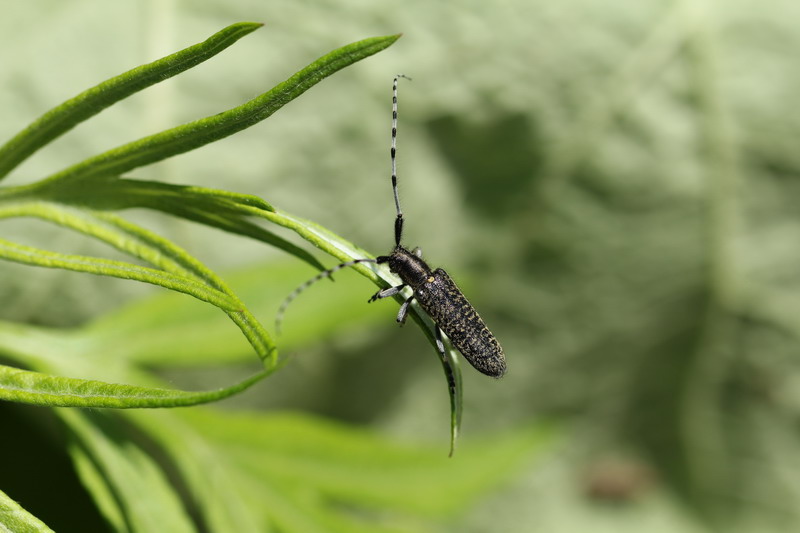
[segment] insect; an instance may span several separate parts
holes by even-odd
[[[396,320],[401,326],[407,318],[409,305],[416,299],[421,307],[435,323],[435,340],[440,356],[445,358],[445,350],[442,336],[443,332],[453,345],[473,367],[484,374],[498,378],[506,372],[506,363],[504,353],[500,345],[474,308],[462,293],[450,276],[441,268],[431,269],[423,259],[420,248],[410,251],[401,244],[403,232],[404,220],[398,196],[396,154],[397,124],[397,92],[398,78],[409,78],[398,74],[393,81],[391,148],[391,177],[396,213],[394,228],[395,246],[389,255],[383,255],[373,259],[366,258],[349,261],[322,272],[299,287],[284,300],[278,312],[277,320],[278,324],[290,302],[313,283],[341,269],[361,263],[388,264],[390,271],[399,276],[402,281],[400,285],[378,291],[367,302],[371,302],[396,295],[406,287],[412,288],[412,294],[401,305]]]

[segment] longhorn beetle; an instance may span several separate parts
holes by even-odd
[[[448,274],[441,268],[432,270],[422,258],[420,248],[410,251],[401,245],[404,220],[399,201],[397,182],[396,156],[397,118],[397,84],[400,77],[410,79],[403,75],[397,75],[393,81],[391,148],[391,177],[396,213],[394,226],[395,246],[389,255],[383,255],[373,259],[366,258],[349,261],[322,272],[293,291],[283,302],[278,312],[276,322],[280,324],[284,311],[292,300],[313,283],[343,268],[361,263],[388,264],[390,271],[398,275],[402,281],[400,285],[380,290],[370,298],[368,302],[396,295],[406,287],[410,287],[413,292],[400,307],[396,320],[402,325],[406,319],[409,305],[415,298],[436,325],[435,334],[437,348],[441,356],[445,358],[445,350],[442,338],[443,331],[452,343],[474,368],[488,376],[499,378],[506,372],[505,356],[497,340]]]

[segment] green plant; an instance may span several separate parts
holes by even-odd
[[[18,366],[0,365],[0,399],[44,407],[135,408],[167,408],[212,402],[239,393],[284,365],[274,340],[225,280],[177,245],[115,213],[131,207],[147,208],[262,241],[318,268],[323,266],[311,254],[253,221],[259,219],[289,229],[323,251],[342,261],[370,254],[320,226],[284,212],[257,197],[225,191],[122,177],[132,170],[208,144],[261,121],[329,75],[393,44],[399,35],[362,40],[338,49],[315,61],[269,91],[233,109],[139,139],[87,159],[28,185],[0,188],[0,218],[31,217],[59,225],[114,247],[136,262],[67,254],[0,239],[0,258],[28,265],[63,269],[144,282],[186,294],[220,309],[239,329],[262,362],[263,370],[240,382],[214,391],[190,392],[162,387],[160,380],[136,364],[143,353],[113,340],[136,329],[141,335],[156,327],[150,315],[119,315],[74,331],[66,332],[0,322],[0,354]],[[460,468],[441,464],[431,453],[409,450],[342,427],[296,415],[267,416],[262,414],[224,415],[208,411],[132,411],[123,416],[111,416],[105,411],[56,410],[69,435],[69,451],[81,478],[107,521],[118,531],[190,531],[206,528],[216,531],[263,531],[267,522],[287,531],[409,531],[419,526],[370,519],[304,499],[309,487],[337,501],[386,510],[432,515],[452,512],[465,498],[484,489],[488,480],[500,480],[541,436],[529,432],[513,435],[481,450],[472,450]],[[230,25],[200,44],[107,80],[52,109],[0,148],[0,179],[49,142],[127,96],[199,64],[261,26],[252,22]],[[0,524],[14,530],[45,531],[49,528],[0,492]],[[460,377],[454,352],[443,365],[457,383],[451,394],[451,452],[457,435],[461,409]],[[394,279],[385,269],[360,265],[355,269],[383,288]],[[433,343],[432,323],[414,309],[411,314]],[[168,328],[181,319],[179,313],[159,316],[158,328]],[[370,474],[353,476],[355,457],[371,466]],[[173,469],[186,486],[177,490],[169,478]],[[104,380],[87,378],[102,366]]]

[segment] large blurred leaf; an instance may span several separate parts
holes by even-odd
[[[374,531],[389,532],[433,530],[430,519],[446,519],[460,512],[531,458],[549,438],[546,430],[517,432],[481,445],[465,446],[455,459],[449,459],[437,449],[413,449],[370,434],[320,419],[294,414],[269,415],[220,413],[210,410],[194,410],[164,417],[135,417],[162,445],[190,483],[196,502],[215,530],[260,531],[267,527],[289,532],[336,531]]]

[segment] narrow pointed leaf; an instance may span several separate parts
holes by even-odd
[[[157,268],[149,268],[122,262],[90,257],[60,254],[0,240],[0,258],[38,266],[57,268],[146,282],[188,294],[221,308],[240,329],[262,360],[270,367],[276,364],[277,354],[274,343],[264,328],[221,278],[177,245],[114,214],[67,207],[50,202],[25,202],[18,199],[0,207],[0,218],[10,216],[33,216],[60,224],[107,243],[122,251],[151,263]]]
[[[263,25],[258,23],[244,22],[230,25],[202,42],[148,64],[140,66],[105,81],[83,92],[44,114],[0,148],[0,180],[33,153],[61,135],[115,103],[135,93],[187,70],[212,57],[233,44],[241,38]]]
[[[449,456],[452,457],[454,453],[460,429],[462,415],[463,391],[462,381],[459,361],[455,349],[450,346],[448,342],[445,346],[445,350],[444,354],[440,354],[442,365],[448,385],[448,391],[451,411],[450,448]]]
[[[325,268],[320,261],[308,252],[267,229],[258,226],[244,219],[244,215],[251,215],[253,210],[275,211],[267,201],[255,196],[201,187],[169,184],[154,181],[125,179],[110,177],[79,183],[77,187],[56,188],[48,191],[47,197],[53,201],[89,207],[94,209],[115,210],[137,207],[153,209],[225,231],[252,238],[276,247],[321,270]],[[26,193],[19,198],[26,198],[33,195]]]
[[[241,304],[234,298],[193,279],[172,274],[163,271],[128,263],[86,256],[59,253],[19,244],[0,238],[0,258],[29,265],[70,270],[139,281],[161,286],[193,296],[228,311],[237,312]]]
[[[181,205],[177,201],[165,206],[162,210],[189,220],[225,231],[254,239],[277,248],[305,262],[318,270],[324,270],[325,266],[314,256],[302,248],[272,232],[239,217],[225,217],[217,215],[213,211],[187,207]]]
[[[0,218],[21,217],[33,217],[55,223],[63,227],[69,228],[106,243],[123,252],[145,261],[154,267],[179,276],[194,277],[197,281],[210,283],[215,289],[224,290],[224,283],[205,267],[183,250],[163,238],[111,213],[78,209],[52,202],[32,201],[17,201],[0,206]]]
[[[0,365],[0,400],[12,401],[34,405],[53,407],[83,407],[124,409],[129,408],[158,408],[188,406],[212,402],[237,394],[270,374],[275,369],[263,371],[235,385],[213,391],[191,392],[161,388],[136,386],[56,376]]]
[[[35,186],[53,186],[99,176],[121,175],[135,168],[150,164],[191,150],[226,137],[260,122],[319,82],[341,69],[384,49],[396,41],[400,35],[393,35],[362,40],[340,48],[320,58],[270,90],[238,107],[149,136],[94,156],[53,175]]]

